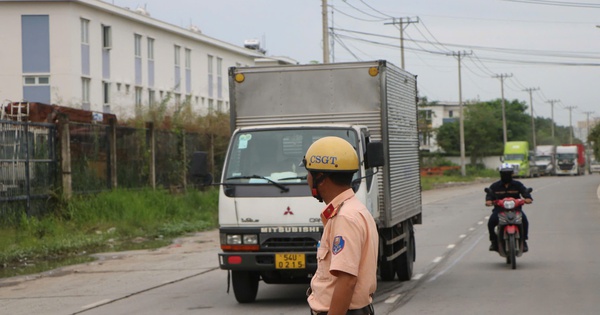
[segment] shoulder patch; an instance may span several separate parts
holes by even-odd
[[[333,241],[332,252],[335,255],[341,252],[343,249],[345,245],[345,241],[342,236],[335,236]]]

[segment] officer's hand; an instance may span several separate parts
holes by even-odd
[[[486,200],[486,201],[485,205],[488,206],[492,206],[493,204],[491,200]]]
[[[526,198],[524,199],[526,204],[531,204],[532,203],[532,199],[530,198]]]

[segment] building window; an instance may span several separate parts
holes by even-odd
[[[185,51],[185,68],[187,69],[191,69],[191,50],[186,48]]]
[[[148,49],[148,60],[154,60],[154,41],[156,41],[152,38],[148,37],[147,39]]]
[[[214,110],[214,104],[212,99],[209,99],[208,102],[208,109],[211,114]]]
[[[142,36],[138,34],[134,34],[134,39],[135,53],[135,57],[140,57],[140,59],[142,54],[141,51],[141,46]]]
[[[175,66],[180,66],[180,51],[181,47],[177,45],[175,45],[174,48],[174,62]]]
[[[222,73],[222,65],[223,61],[222,58],[217,58],[217,70],[216,68],[217,74],[217,96],[218,98],[222,98],[223,97],[222,92],[223,88]],[[221,108],[218,109],[221,111]]]
[[[111,49],[112,47],[112,40],[111,27],[106,25],[102,25],[102,31],[103,45],[103,49]]]
[[[110,104],[110,82],[104,81],[103,82],[103,103],[105,106]]]
[[[207,67],[208,73],[208,95],[209,97],[213,97],[213,75],[214,77],[213,63],[214,57],[210,55],[208,55],[208,63]],[[211,110],[212,110],[212,108],[208,108]]]
[[[90,85],[91,79],[89,78],[82,78],[82,103],[89,103],[90,101]]]
[[[89,20],[85,19],[81,19],[81,43],[84,44],[89,44]]]
[[[24,85],[49,85],[49,76],[24,76]]]
[[[223,102],[221,101],[217,101],[217,111],[219,112],[223,112]]]
[[[453,118],[453,110],[449,110],[448,114],[449,116],[449,118]]]
[[[149,89],[148,92],[148,103],[150,108],[154,107],[155,103],[155,91],[151,89]]]

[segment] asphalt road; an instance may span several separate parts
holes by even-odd
[[[483,206],[485,184],[475,184],[427,191],[423,193],[424,224],[416,226],[417,258],[413,280],[406,282],[379,282],[375,302],[377,314],[502,314],[509,312],[524,312],[528,314],[596,314],[600,306],[598,295],[600,287],[600,255],[592,247],[600,242],[600,206],[597,189],[600,184],[600,175],[588,175],[580,177],[558,177],[523,179],[525,184],[534,188],[534,203],[525,208],[531,222],[530,251],[517,260],[517,270],[511,270],[502,257],[488,251],[486,222],[490,209]],[[0,314],[15,314],[245,314],[308,314],[304,295],[307,285],[270,285],[261,283],[256,303],[241,305],[236,302],[232,291],[227,293],[227,272],[218,268],[217,255],[219,251],[218,230],[213,230],[177,240],[172,246],[151,251],[137,251],[101,254],[96,262],[63,268],[31,276],[0,279]]]

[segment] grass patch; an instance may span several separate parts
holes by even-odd
[[[206,230],[218,227],[218,189],[212,189],[204,192],[192,191],[182,195],[172,195],[164,191],[146,189],[138,191],[116,190],[102,193],[92,196],[76,196],[54,214],[39,218],[22,216],[13,226],[0,226],[0,249],[0,278],[39,272],[70,264],[91,261],[89,254],[108,251],[155,248],[169,244],[171,239],[188,233]]]
[[[466,171],[466,176],[461,176],[460,170],[455,171],[455,170],[445,172],[443,176],[425,176],[421,177],[421,184],[422,190],[429,190],[441,187],[449,184],[458,183],[469,183],[488,178],[494,179],[499,177],[498,171],[484,168],[480,167],[474,167],[467,164]]]

